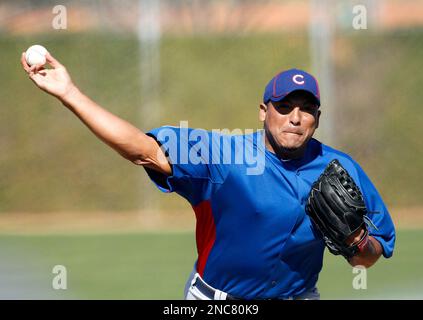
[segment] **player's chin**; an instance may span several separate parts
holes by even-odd
[[[305,141],[299,136],[298,138],[292,139],[285,139],[279,144],[287,151],[295,151],[299,149],[304,145]]]
[[[300,149],[301,146],[295,145],[286,144],[282,144],[282,149],[283,149],[288,152],[294,152]]]

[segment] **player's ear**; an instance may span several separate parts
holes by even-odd
[[[319,124],[321,112],[322,111],[318,110],[316,116],[316,125],[315,129],[317,129],[319,126]]]
[[[265,120],[266,116],[266,114],[268,106],[266,104],[262,103],[259,106],[259,119],[262,123]]]

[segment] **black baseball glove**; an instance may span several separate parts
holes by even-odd
[[[324,241],[330,252],[336,255],[342,255],[348,260],[360,251],[368,240],[367,217],[366,218],[367,210],[361,191],[347,171],[342,166],[336,158],[330,162],[318,179],[314,182],[306,204],[306,211],[319,231],[323,236]],[[364,234],[358,242],[348,245],[346,240],[361,229],[365,229]]]

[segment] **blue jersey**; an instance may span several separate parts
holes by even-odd
[[[305,210],[305,204],[313,183],[332,159],[338,159],[362,190],[369,213],[369,217],[377,228],[370,229],[370,234],[380,242],[383,248],[383,255],[388,258],[394,252],[395,230],[390,216],[378,192],[359,165],[350,157],[313,139],[309,141],[304,156],[300,159],[284,161],[265,148],[263,131],[240,135],[226,135],[211,131],[166,126],[152,130],[148,134],[156,139],[165,151],[172,167],[172,175],[168,177],[147,168],[149,176],[163,192],[177,192],[192,205],[197,219],[196,234],[198,257],[195,265],[198,273],[211,286],[234,296],[249,299],[285,298],[298,295],[315,287],[322,265],[325,246],[321,237],[315,230]]]

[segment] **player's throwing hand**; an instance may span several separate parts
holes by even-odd
[[[46,92],[58,98],[62,98],[66,95],[73,90],[74,86],[70,77],[65,67],[49,53],[47,51],[46,56],[46,60],[52,68],[50,69],[45,69],[44,66],[37,65],[29,66],[25,58],[25,53],[22,53],[21,59],[21,63],[24,69],[28,74],[30,79],[41,89]]]

